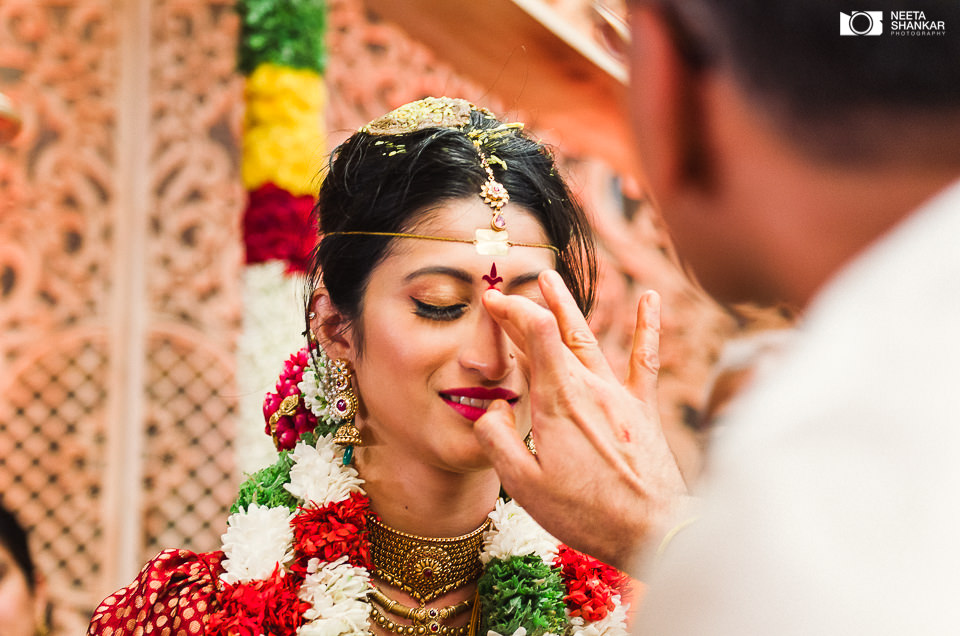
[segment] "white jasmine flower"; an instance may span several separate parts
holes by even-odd
[[[308,507],[313,506],[322,507],[334,502],[338,502],[347,499],[351,492],[362,492],[362,481],[353,466],[343,466],[339,459],[338,450],[332,441],[332,436],[324,436],[317,442],[317,446],[313,447],[303,442],[297,444],[291,454],[294,463],[290,471],[290,481],[284,486],[290,493],[304,502]]]
[[[317,559],[311,559],[308,565],[308,572],[299,593],[301,599],[311,604],[311,608],[304,613],[304,617],[308,622],[298,630],[298,636],[337,636],[341,634],[369,634],[368,625],[370,609],[365,597],[370,586],[368,570],[350,565],[345,554],[333,562],[322,563]]]
[[[521,556],[534,553],[539,556],[547,563],[552,563],[557,555],[558,541],[537,524],[516,502],[498,500],[495,510],[491,512],[489,516],[493,522],[493,528],[484,533],[484,545],[480,556],[483,563],[488,563],[492,558],[506,559],[512,556]]]
[[[601,620],[586,625],[583,617],[570,617],[571,630],[571,636],[627,636],[627,611],[630,605],[623,605],[619,596],[616,596],[612,599],[616,607],[609,612],[607,616]]]
[[[329,409],[329,401],[324,389],[326,372],[326,355],[318,354],[320,369],[315,368],[313,362],[304,370],[301,382],[297,385],[306,407],[319,419],[324,421],[332,418]]]
[[[285,507],[273,508],[252,503],[247,509],[230,516],[227,521],[228,529],[221,539],[225,558],[223,562],[224,573],[219,576],[224,582],[232,584],[268,578],[272,574],[278,563],[282,566],[293,558],[293,531],[289,523],[294,515]]]

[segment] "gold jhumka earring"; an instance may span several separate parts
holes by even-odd
[[[363,442],[359,431],[353,421],[357,411],[358,405],[357,399],[351,385],[350,375],[346,360],[341,358],[334,361],[330,367],[332,395],[330,405],[336,418],[343,421],[335,433],[333,441],[337,445],[346,447],[343,459],[344,465],[348,465],[352,458],[353,447],[362,446]]]

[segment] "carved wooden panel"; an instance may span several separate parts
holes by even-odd
[[[109,311],[116,172],[114,157],[116,69],[117,22],[109,2],[86,2],[80,7],[46,2],[0,2],[0,89],[18,104],[24,118],[24,128],[11,145],[0,149],[0,335],[0,487],[5,502],[31,529],[33,549],[58,603],[53,625],[59,633],[75,632],[91,600],[86,587],[101,576],[100,556],[104,551],[104,523],[98,501],[103,489],[100,474],[105,461],[109,363],[106,315]]]
[[[24,131],[10,144],[0,148],[0,489],[4,500],[30,528],[34,551],[55,598],[54,633],[81,634],[95,603],[131,578],[142,562],[162,547],[183,545],[202,550],[214,549],[239,478],[234,468],[232,446],[236,394],[232,350],[239,326],[241,248],[238,228],[243,194],[237,175],[237,145],[242,85],[233,72],[236,20],[230,1],[66,0],[3,0],[0,4],[0,89],[15,101],[24,118]]]

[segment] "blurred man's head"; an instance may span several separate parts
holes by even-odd
[[[810,289],[784,289],[783,282],[800,271],[816,271],[821,280],[851,255],[850,251],[889,226],[919,202],[920,193],[960,173],[960,4],[954,0],[933,0],[906,4],[898,0],[874,0],[860,7],[824,0],[633,0],[632,93],[638,144],[648,181],[683,253],[707,288],[729,298],[804,300]],[[819,237],[818,251],[790,253],[790,237]],[[810,215],[802,217],[790,208],[806,206]],[[828,208],[818,211],[818,198],[829,200]],[[850,222],[862,216],[862,230]]]

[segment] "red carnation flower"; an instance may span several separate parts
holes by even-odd
[[[629,577],[615,568],[587,555],[561,544],[553,566],[560,568],[560,573],[568,592],[564,599],[571,616],[581,616],[586,620],[592,622],[604,619],[614,607],[613,597],[617,595],[625,596],[628,592]]]
[[[263,263],[272,260],[286,261],[288,273],[307,271],[312,251],[317,241],[317,232],[310,215],[316,200],[310,195],[296,196],[271,183],[267,183],[249,193],[247,207],[243,219],[244,238],[247,264]]]
[[[346,554],[349,562],[356,567],[372,569],[367,534],[367,518],[370,513],[368,496],[358,493],[352,493],[346,500],[333,503],[319,509],[303,509],[294,517],[292,524],[294,531],[294,545],[299,561],[292,566],[293,571],[304,572],[311,558],[317,558],[325,562],[333,561]]]
[[[235,584],[224,584],[217,598],[219,609],[208,617],[207,632],[210,636],[259,636],[263,634],[293,635],[303,623],[304,612],[311,607],[309,603],[301,600],[297,595],[302,582],[300,577],[286,573],[277,566],[269,579]]]

